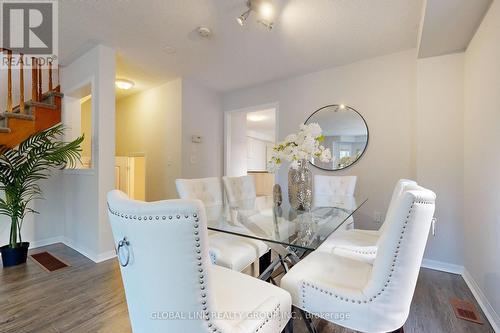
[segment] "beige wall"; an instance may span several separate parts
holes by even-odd
[[[496,313],[496,327],[500,331],[500,156],[499,152],[500,136],[500,1],[495,0],[466,52],[465,65],[465,96],[464,173],[465,245],[465,267],[483,294],[491,304],[490,314]]]
[[[82,144],[82,157],[86,157],[90,159],[92,155],[91,156],[92,138],[92,99],[90,98],[81,103],[81,133],[84,134],[85,138]]]
[[[173,198],[177,197],[174,180],[181,176],[181,153],[182,101],[182,81],[178,79],[148,90],[118,100],[116,107],[116,156],[125,156],[139,154],[144,154],[146,158],[146,201],[152,201]]]

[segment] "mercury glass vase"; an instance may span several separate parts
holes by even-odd
[[[308,161],[304,159],[299,161],[299,165],[297,169],[290,168],[288,174],[288,192],[289,200],[291,207],[297,210],[304,211],[310,211],[312,204],[312,185],[313,179],[311,170],[309,169],[309,165]]]

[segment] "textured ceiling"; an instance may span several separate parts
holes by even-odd
[[[234,19],[245,10],[245,1],[233,0],[90,0],[84,1],[66,0],[60,2],[60,58],[63,65],[68,63],[98,42],[115,48],[119,56],[117,76],[128,77],[138,83],[138,88],[145,87],[181,76],[192,78],[219,91],[226,91],[305,73],[416,47],[420,18],[422,11],[422,0],[275,0],[279,13],[274,29],[270,32],[256,23],[254,17],[250,17],[246,26],[241,28]],[[213,31],[213,37],[208,40],[202,39],[194,32],[199,25],[209,26]],[[176,49],[175,54],[168,54],[162,50],[168,44]]]

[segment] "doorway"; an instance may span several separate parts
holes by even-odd
[[[257,195],[271,195],[275,176],[267,171],[267,164],[271,156],[273,147],[277,140],[277,114],[278,108],[277,104],[270,104],[226,112],[225,117],[225,174],[229,176],[237,176],[250,175],[254,177],[256,186]]]
[[[146,161],[145,156],[115,156],[115,188],[120,190],[128,195],[130,199],[145,201],[146,199],[146,184],[145,186],[146,178]]]

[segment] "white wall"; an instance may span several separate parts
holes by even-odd
[[[498,151],[498,146],[500,142],[500,1],[495,0],[466,52],[465,65],[465,113],[464,122],[465,126],[464,175],[465,245],[465,267],[468,272],[490,304],[492,313],[496,312],[495,318],[497,327],[500,331],[500,191],[500,155]]]
[[[435,237],[429,236],[425,257],[458,265],[463,265],[463,142],[464,82],[464,53],[423,59],[417,61],[416,160],[417,181],[422,185],[435,191],[437,195],[436,214],[437,221]]]
[[[30,214],[24,219],[21,236],[23,241],[30,242],[30,248],[42,246],[56,242],[61,241],[64,233],[64,226],[63,222],[64,210],[60,204],[63,200],[62,189],[62,177],[60,171],[54,170],[52,173],[52,177],[45,181],[39,183],[43,192],[43,198],[46,200],[35,200],[31,206],[40,213],[36,215]],[[10,232],[10,220],[7,216],[0,215],[0,246],[8,244]],[[55,207],[53,203],[58,203],[60,207]],[[3,191],[0,195],[4,197]]]
[[[182,160],[181,154],[182,100],[182,79],[178,79],[118,100],[116,108],[116,156],[130,156],[136,154],[145,154],[146,160],[146,201],[152,201],[176,198],[177,194],[174,181],[181,176]]]
[[[247,159],[248,154],[247,137],[247,123],[246,112],[233,112],[228,114],[226,128],[229,140],[226,141],[227,161],[225,175],[235,177],[243,176],[247,174],[248,170]]]
[[[223,116],[221,110],[221,103],[220,96],[214,91],[190,79],[182,79],[182,178],[195,178],[221,176],[222,172],[223,148]],[[193,143],[191,139],[192,135],[197,135],[202,137],[202,143]]]
[[[92,148],[94,152],[94,158],[93,170],[66,170],[63,175],[63,186],[64,204],[55,201],[51,203],[51,208],[57,210],[64,206],[64,239],[66,243],[96,262],[114,255],[111,231],[107,218],[106,193],[114,188],[115,115],[115,90],[114,86],[115,72],[115,54],[113,49],[99,45],[86,53],[67,66],[62,69],[61,80],[62,91],[72,91],[92,81],[93,128]]]
[[[231,92],[223,94],[223,110],[230,110],[277,102],[279,106],[277,125],[280,141],[289,133],[297,132],[299,125],[313,112],[324,105],[344,103],[357,109],[366,119],[370,133],[370,140],[365,156],[354,165],[343,171],[335,172],[334,175],[358,175],[357,193],[371,198],[357,216],[358,226],[377,229],[380,225],[372,223],[374,211],[385,213],[395,182],[400,178],[414,178],[414,127],[412,123],[415,105],[415,93],[416,57],[415,50],[403,52],[309,74],[302,76],[261,85],[256,87]],[[279,173],[279,183],[287,185],[287,171],[284,167]],[[314,174],[333,174],[328,172],[321,171],[312,167]]]
[[[246,89],[223,94],[223,109],[227,111],[261,104],[277,102],[280,109],[278,122],[279,138],[283,139],[287,134],[297,131],[299,125],[315,110],[327,104],[343,103],[356,108],[367,121],[370,137],[366,153],[357,163],[345,170],[332,173],[312,168],[313,174],[342,175],[358,175],[358,182],[356,192],[370,199],[356,216],[357,227],[375,229],[380,226],[373,221],[375,212],[385,213],[395,182],[401,178],[411,178],[437,192],[436,215],[438,219],[435,237],[429,237],[425,258],[458,266],[463,265],[463,190],[464,55],[460,54],[417,60],[415,52],[411,50],[322,71]],[[279,171],[279,183],[286,186],[286,167]]]

